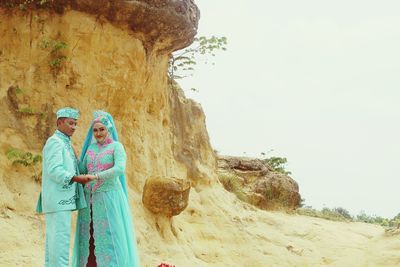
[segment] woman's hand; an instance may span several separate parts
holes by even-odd
[[[92,181],[92,180],[96,179],[96,176],[95,175],[87,174],[86,175],[82,175],[74,176],[72,179],[73,182],[76,182],[84,185],[85,184],[88,182]]]
[[[88,175],[84,175],[88,178],[89,178],[90,181],[94,180],[98,178],[97,175],[87,174]]]

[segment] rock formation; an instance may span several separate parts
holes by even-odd
[[[0,0],[0,6],[5,8],[13,13],[16,7],[28,15],[32,9],[37,10],[53,11],[59,15],[67,13],[72,10],[83,12],[94,16],[98,22],[103,23],[106,21],[122,29],[129,29],[134,37],[140,40],[148,52],[158,51],[169,52],[183,48],[191,44],[197,31],[197,27],[200,14],[198,9],[193,0],[186,0],[182,1],[172,0],[145,0],[123,1],[99,0],[61,0],[57,1],[47,0]]]
[[[156,177],[149,177],[146,181],[143,191],[143,196],[142,201],[145,207],[155,214],[161,214],[168,217],[175,216],[179,214],[187,207],[188,203],[190,188],[190,181],[181,179],[170,177],[172,178]]]
[[[256,159],[241,157],[234,157],[222,156],[218,158],[218,170],[220,180],[226,189],[236,194],[238,198],[262,209],[268,210],[285,209],[294,209],[298,207],[301,199],[297,183],[293,179],[286,175],[281,173],[275,172],[267,165],[260,160]]]

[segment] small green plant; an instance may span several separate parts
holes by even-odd
[[[30,152],[28,152],[20,150],[13,148],[12,148],[8,150],[6,154],[7,158],[11,161],[13,165],[22,165],[26,167],[31,167],[33,171],[33,175],[31,176],[36,180],[34,181],[39,181],[40,177],[36,168],[36,165],[41,162],[42,162],[42,156],[39,154],[35,155]]]
[[[62,49],[66,49],[67,47],[67,43],[60,41],[55,41],[53,40],[51,53],[56,53],[60,50]]]
[[[40,44],[39,46],[43,49],[50,49],[50,55],[51,59],[49,63],[50,66],[55,70],[59,70],[61,67],[63,62],[67,60],[67,56],[65,56],[62,51],[68,48],[68,44],[65,42],[58,40],[47,39],[43,39]]]
[[[18,94],[23,94],[23,89],[21,88],[17,85],[15,89],[15,93]]]
[[[227,37],[217,37],[213,36],[209,38],[202,36],[201,37],[195,38],[193,44],[187,48],[182,51],[178,51],[172,54],[169,63],[168,74],[171,79],[181,79],[193,75],[194,67],[197,63],[197,57],[200,56],[206,57],[205,64],[208,64],[207,56],[215,56],[215,52],[218,50],[226,50],[227,41]]]
[[[18,111],[19,112],[21,113],[30,115],[35,114],[32,108],[28,107],[24,107],[26,108],[19,108]]]
[[[50,39],[43,39],[40,44],[40,46],[42,49],[46,49],[51,48],[50,54],[51,53],[56,53],[60,51],[61,49],[65,49],[68,47],[67,43],[62,41]]]
[[[286,175],[290,175],[291,173],[290,171],[286,170],[287,158],[281,157],[272,157],[268,158],[262,159],[262,161],[273,169],[273,171],[285,174]]]
[[[43,39],[40,43],[39,45],[41,47],[39,48],[46,49],[50,46],[51,42],[51,41],[47,39]]]
[[[62,62],[66,60],[68,58],[65,56],[60,56],[50,61],[50,65],[51,67],[55,67],[59,68],[61,66]]]
[[[20,7],[18,8],[22,11],[27,11],[29,7],[30,8],[41,7],[45,5],[49,0],[25,0],[21,1],[1,1],[6,3],[1,3],[0,1],[0,4],[5,5],[5,7],[9,8]]]

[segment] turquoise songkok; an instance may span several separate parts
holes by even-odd
[[[69,107],[65,107],[60,109],[56,112],[56,115],[57,119],[62,118],[69,118],[76,119],[76,121],[79,117],[79,111],[76,109],[74,109]]]

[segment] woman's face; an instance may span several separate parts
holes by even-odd
[[[93,133],[96,140],[98,142],[101,144],[103,144],[105,141],[108,135],[108,132],[106,126],[99,122],[95,122],[93,126]]]

